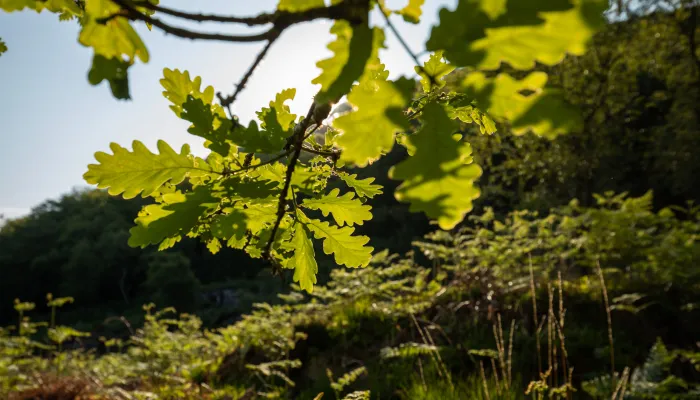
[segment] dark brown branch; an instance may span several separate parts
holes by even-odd
[[[315,8],[302,12],[277,12],[270,14],[263,14],[253,17],[233,17],[197,14],[179,11],[151,4],[147,2],[141,2],[135,3],[129,0],[112,0],[123,9],[119,12],[98,21],[102,23],[117,17],[123,16],[133,20],[139,20],[157,27],[165,32],[181,38],[235,42],[248,42],[269,41],[278,36],[285,29],[292,25],[317,19],[345,19],[351,22],[359,22],[364,17],[355,11],[357,5],[352,2],[345,1],[332,6]],[[268,30],[254,35],[234,35],[198,32],[170,25],[160,20],[147,15],[139,11],[136,7],[143,7],[188,20],[202,22],[206,21],[219,22],[242,23],[252,26],[273,23],[273,27]]]
[[[332,157],[330,158],[336,159],[340,156],[341,152],[337,150],[326,151],[318,150],[308,147],[304,146],[303,145],[302,150],[307,152],[310,153],[326,157]]]
[[[304,147],[303,144],[306,131],[313,123],[318,124],[328,117],[331,108],[329,104],[317,104],[314,102],[311,106],[306,116],[300,123],[295,126],[288,145],[292,152],[287,168],[285,176],[284,187],[280,193],[278,203],[277,218],[263,253],[264,257],[273,262],[271,255],[272,246],[276,238],[277,232],[286,212],[287,195],[290,189],[293,174],[301,152]]]
[[[146,15],[138,11],[133,3],[127,0],[112,0],[126,11],[126,17],[135,20],[139,20],[157,27],[165,32],[181,38],[232,42],[255,42],[269,40],[274,37],[279,35],[278,29],[274,27],[264,32],[252,35],[235,35],[199,32],[192,31],[182,28],[169,25],[155,18]],[[123,16],[119,13],[100,21],[100,23],[112,18]]]
[[[241,80],[236,86],[234,93],[230,96],[224,97],[219,93],[217,93],[218,98],[222,105],[228,109],[235,101],[237,97],[244,88],[255,70],[259,65],[271,47],[274,42],[279,36],[279,33],[270,38],[267,43],[257,56],[256,58],[244,75]]]
[[[341,19],[348,15],[347,11],[348,5],[344,2],[328,7],[322,7],[314,8],[301,12],[290,12],[278,11],[274,13],[264,13],[256,16],[244,17],[228,16],[208,14],[200,14],[181,11],[168,8],[148,2],[134,2],[133,5],[141,7],[179,18],[197,22],[206,22],[237,23],[252,26],[270,24],[274,24],[279,28],[289,26],[301,22],[306,22],[318,19]]]

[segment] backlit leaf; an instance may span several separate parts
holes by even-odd
[[[177,154],[165,141],[158,141],[159,154],[151,153],[145,145],[139,141],[133,141],[133,152],[114,143],[109,144],[113,154],[102,152],[96,152],[95,157],[99,164],[88,164],[88,170],[83,176],[87,183],[96,184],[98,188],[109,188],[108,192],[112,195],[123,194],[124,199],[129,199],[141,194],[144,198],[157,191],[160,186],[167,182],[174,185],[178,184],[188,177],[204,176],[211,174],[209,165],[202,160],[190,156],[190,150],[188,145],[183,145],[181,151]]]
[[[201,99],[204,104],[212,107],[212,113],[220,116],[225,117],[223,109],[220,105],[213,103],[214,95],[214,87],[208,86],[201,91],[201,77],[197,76],[191,79],[188,71],[172,70],[165,68],[163,71],[163,77],[160,82],[165,91],[162,92],[163,96],[169,100],[172,104],[170,107],[179,118],[183,110],[183,106],[187,101],[190,96],[196,99]]]
[[[331,213],[334,220],[339,226],[348,225],[361,225],[372,218],[371,207],[362,203],[359,199],[354,199],[354,193],[350,192],[338,197],[339,189],[336,188],[319,198],[305,199],[301,206],[315,210],[320,210],[326,218]]]
[[[126,57],[133,61],[137,56],[144,62],[148,62],[149,54],[143,42],[126,18],[121,17],[113,18],[103,23],[98,22],[99,19],[108,17],[119,11],[120,7],[109,0],[85,0],[85,7],[86,18],[79,36],[79,42],[85,46],[94,48],[95,53],[108,59]]]
[[[318,267],[315,256],[313,245],[306,226],[302,222],[297,222],[294,231],[294,236],[290,244],[294,251],[293,256],[289,259],[285,265],[288,268],[294,268],[294,273],[293,278],[294,282],[298,282],[301,289],[311,293],[314,285],[317,281],[316,275],[318,271]]]
[[[314,8],[320,8],[325,7],[324,0],[280,0],[277,8],[279,11],[298,12],[306,11],[306,10]]]
[[[483,0],[460,0],[454,12],[444,8],[439,13],[441,23],[433,28],[426,49],[433,51],[444,49],[447,60],[459,66],[470,66],[483,69],[497,69],[503,61],[519,69],[529,69],[534,67],[536,61],[549,65],[557,64],[567,54],[581,55],[584,51],[585,46],[597,29],[605,23],[603,14],[609,3],[604,0],[537,0],[525,1]]]
[[[422,12],[421,8],[426,0],[408,0],[408,4],[402,9],[396,12],[397,14],[402,15],[405,21],[416,24],[419,22]]]
[[[365,245],[369,242],[369,238],[365,236],[353,236],[354,228],[348,226],[341,228],[331,225],[327,222],[308,218],[301,211],[297,211],[300,215],[299,219],[307,226],[310,231],[314,233],[315,238],[323,240],[323,249],[325,254],[333,254],[337,264],[341,264],[351,268],[364,267],[368,265],[371,259],[371,254],[374,249]]]
[[[321,85],[321,90],[315,99],[317,103],[335,102],[351,90],[352,84],[362,76],[366,65],[373,53],[377,54],[379,47],[383,47],[384,35],[380,28],[371,28],[366,24],[351,25],[346,20],[338,20],[334,24],[330,32],[338,37],[327,46],[334,53],[333,57],[319,61],[316,65],[323,72],[311,82]]]
[[[506,74],[500,74],[494,78],[487,78],[481,73],[476,72],[467,76],[463,83],[463,88],[469,96],[477,100],[478,107],[486,112],[493,118],[509,121],[513,133],[522,134],[531,131],[538,135],[550,138],[581,128],[582,120],[580,111],[564,99],[563,95],[559,90],[545,87],[547,80],[547,74],[542,72],[533,72],[521,80],[517,80]],[[521,93],[528,90],[527,95]]]
[[[456,140],[453,136],[458,127],[448,116],[440,104],[431,102],[423,108],[423,125],[419,131],[407,138],[407,144],[413,148],[414,154],[391,169],[390,178],[404,181],[397,189],[395,195],[397,200],[410,203],[410,210],[414,212],[422,211],[432,219],[436,219],[441,229],[452,229],[472,207],[472,201],[479,196],[479,190],[474,186],[474,182],[481,174],[481,168],[473,162],[470,145]]]
[[[438,89],[444,87],[445,85],[444,77],[454,70],[456,68],[443,61],[443,51],[437,51],[431,55],[429,59],[422,68],[414,67],[416,72],[422,77],[421,82],[424,92],[429,92],[433,89]]]
[[[8,50],[6,43],[0,39],[0,55]]]
[[[240,209],[233,209],[229,214],[223,215],[217,215],[213,220],[211,224],[211,232],[214,237],[227,241],[227,247],[242,249],[245,243],[247,217]]]
[[[363,80],[353,88],[348,96],[348,101],[357,109],[334,120],[334,127],[343,132],[336,140],[337,144],[343,149],[341,156],[342,161],[360,166],[364,166],[392,148],[395,141],[394,136],[397,132],[408,130],[410,125],[403,112],[410,98],[414,86],[412,81],[402,79],[396,82],[391,82],[380,78]]]
[[[81,15],[82,11],[78,6],[74,0],[48,0],[44,1],[32,0],[0,0],[0,9],[1,9],[7,12],[20,11],[26,8],[40,12],[45,9],[51,12],[58,13],[67,12],[76,15]]]
[[[379,194],[383,194],[381,185],[372,184],[376,178],[357,179],[357,174],[350,174],[342,172],[339,172],[338,175],[348,186],[354,189],[358,196],[371,198]]]
[[[213,197],[208,188],[202,186],[186,194],[178,192],[164,195],[164,203],[145,206],[135,221],[137,225],[130,230],[129,246],[142,248],[152,244],[157,244],[164,242],[160,249],[168,248],[175,244],[181,236],[186,234],[195,227],[201,217],[214,211],[219,203],[219,199]]]
[[[189,94],[186,101],[182,105],[182,110],[180,117],[185,120],[193,123],[188,129],[188,133],[206,139],[205,146],[215,152],[224,157],[228,156],[231,150],[233,144],[230,140],[232,124],[231,121],[220,113],[214,112],[215,108],[211,105],[206,103],[200,98],[195,98]]]

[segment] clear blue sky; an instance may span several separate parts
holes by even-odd
[[[162,95],[159,81],[164,67],[190,70],[191,75],[201,75],[204,83],[229,94],[261,48],[261,44],[233,44],[184,40],[146,29],[143,25],[136,25],[149,50],[152,60],[147,64],[138,64],[130,69],[131,101],[115,101],[104,82],[95,88],[86,79],[93,51],[76,42],[79,28],[76,22],[59,22],[57,16],[49,13],[37,14],[29,11],[9,14],[0,12],[0,36],[10,49],[0,57],[0,212],[7,217],[20,216],[47,199],[55,198],[75,187],[85,186],[82,176],[96,151],[108,151],[110,141],[129,147],[135,138],[154,150],[157,139],[164,139],[174,147],[190,142],[194,152],[203,154],[202,141],[186,132],[188,124],[174,116]],[[309,82],[319,74],[315,62],[331,54],[325,47],[332,37],[328,32],[331,21],[317,21],[296,26],[286,31],[273,47],[234,106],[234,111],[245,121],[254,117],[254,112],[264,106],[283,88],[297,87],[297,95],[290,108],[299,115],[305,112],[318,88]],[[237,15],[251,15],[274,10],[278,0],[211,0],[204,2],[174,0],[162,2],[170,7],[184,10],[216,12]],[[456,0],[427,0],[424,6],[424,20],[417,26],[404,23],[398,16],[392,18],[415,52],[420,52],[441,7],[455,8]],[[387,30],[387,49],[380,56],[393,76],[413,75],[413,62]],[[191,26],[202,30],[222,30],[221,26],[213,24]],[[389,0],[387,5],[398,10],[406,0]],[[384,26],[384,20],[374,15],[373,24]],[[193,3],[202,9],[192,8]]]

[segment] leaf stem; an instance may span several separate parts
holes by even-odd
[[[431,83],[431,84],[435,84],[435,78],[424,69],[422,64],[419,60],[415,53],[411,50],[407,43],[403,38],[391,21],[381,4],[381,2],[377,2],[378,7],[387,24],[387,25],[404,49],[414,61],[418,69],[427,76]]]

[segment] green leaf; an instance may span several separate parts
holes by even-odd
[[[513,133],[519,135],[531,131],[538,135],[550,138],[581,128],[583,123],[580,111],[565,100],[562,92],[556,89],[546,88],[547,74],[543,72],[533,72],[521,80],[517,80],[506,74],[500,74],[494,78],[486,78],[484,74],[478,72],[467,75],[462,85],[468,96],[476,99],[479,108],[483,110],[496,119],[509,121]]]
[[[310,231],[314,233],[315,239],[323,239],[323,249],[325,254],[334,254],[334,258],[337,264],[341,264],[351,268],[364,267],[368,265],[371,259],[371,254],[374,249],[364,245],[369,242],[369,238],[365,236],[351,236],[354,232],[354,228],[348,226],[341,228],[331,225],[327,222],[308,218],[298,209],[300,221],[306,225]]]
[[[265,130],[264,136],[268,146],[272,152],[281,151],[288,138],[292,134],[293,124],[297,116],[291,113],[289,107],[284,104],[287,100],[293,100],[297,89],[286,89],[276,95],[275,100],[269,102],[269,108],[262,108],[262,110],[256,113],[261,124],[261,128]]]
[[[6,43],[0,38],[0,55],[8,50]]]
[[[396,82],[388,82],[379,73],[374,77],[366,77],[357,85],[353,88],[348,96],[348,101],[357,109],[339,117],[334,121],[334,127],[343,132],[336,140],[338,146],[342,148],[341,161],[362,166],[366,165],[391,149],[395,141],[394,136],[397,132],[408,130],[410,126],[408,121],[403,112],[409,101],[414,87],[412,81],[402,79]]]
[[[186,101],[182,106],[181,118],[193,123],[188,129],[188,133],[206,139],[205,146],[215,152],[224,157],[229,155],[233,144],[230,140],[232,124],[230,120],[221,114],[214,112],[214,108],[209,104],[207,104],[200,98],[195,98],[189,94]]]
[[[383,31],[379,28],[372,29],[366,24],[351,25],[347,20],[337,20],[331,28],[331,33],[338,37],[326,47],[335,54],[330,58],[319,61],[316,65],[323,72],[311,82],[321,85],[321,90],[315,99],[317,103],[336,102],[351,89],[353,83],[362,76],[368,61],[373,55],[378,53],[378,48],[383,47],[384,37]]]
[[[410,23],[417,24],[420,20],[422,12],[421,8],[425,1],[426,0],[408,0],[408,4],[401,10],[396,12],[397,14],[402,15],[405,21]]]
[[[314,210],[320,210],[325,218],[331,213],[334,220],[339,226],[348,225],[361,225],[372,218],[371,209],[370,205],[365,205],[358,199],[354,199],[354,193],[350,192],[338,197],[339,189],[332,190],[327,194],[319,198],[313,199],[305,199],[301,205],[307,208]]]
[[[410,210],[415,212],[422,211],[432,219],[437,219],[439,226],[443,229],[451,229],[462,220],[464,216],[472,207],[472,201],[479,196],[479,190],[474,186],[474,182],[481,174],[481,168],[472,161],[470,145],[454,139],[453,134],[458,128],[439,104],[432,102],[423,107],[423,125],[417,133],[407,138],[407,145],[413,149],[414,154],[391,169],[390,178],[404,181],[397,189],[395,193],[397,200],[411,203]]]
[[[478,108],[473,105],[471,101],[466,101],[463,99],[445,105],[448,116],[452,119],[458,119],[465,123],[473,123],[478,125],[481,133],[490,135],[496,132],[496,124],[490,116]]]
[[[293,238],[289,246],[294,248],[294,254],[285,264],[285,268],[294,268],[294,273],[293,278],[294,282],[298,282],[301,289],[305,290],[309,293],[313,292],[313,287],[317,282],[316,275],[318,271],[318,266],[315,258],[315,254],[312,242],[307,227],[302,222],[297,222],[295,226]]]
[[[191,157],[189,145],[183,145],[180,153],[176,153],[166,142],[159,140],[157,146],[160,154],[151,153],[142,142],[134,140],[132,145],[133,153],[115,143],[110,144],[113,155],[102,152],[96,152],[95,157],[99,164],[88,164],[88,170],[83,176],[88,184],[97,184],[97,188],[109,188],[108,192],[112,195],[118,195],[122,193],[125,199],[129,199],[141,194],[144,198],[156,192],[163,183],[169,182],[174,185],[178,184],[188,177],[196,177],[209,175],[212,173],[208,164],[200,159]]]
[[[324,0],[280,0],[278,5],[277,10],[281,11],[294,12],[300,12],[315,8],[323,8],[325,5]]]
[[[197,76],[193,79],[191,79],[188,71],[172,70],[165,68],[163,71],[163,77],[160,82],[165,91],[162,92],[163,96],[169,100],[172,104],[170,107],[179,118],[183,111],[183,106],[187,101],[190,96],[196,99],[201,99],[203,103],[212,107],[212,113],[221,117],[225,118],[225,114],[222,107],[217,104],[213,104],[214,94],[214,88],[208,85],[202,92],[201,87],[201,77]]]
[[[48,0],[44,1],[32,0],[0,0],[0,9],[9,12],[20,11],[27,8],[40,12],[45,9],[55,13],[69,12],[75,15],[81,15],[82,11],[78,6],[74,0]]]
[[[108,59],[126,56],[132,61],[137,57],[144,62],[149,62],[149,54],[143,42],[126,18],[120,17],[111,19],[104,23],[98,23],[99,19],[108,17],[119,11],[120,7],[109,0],[85,0],[85,7],[86,18],[79,36],[79,42],[85,46],[94,48],[95,53]]]
[[[482,69],[497,69],[503,61],[518,69],[532,69],[536,61],[549,65],[557,64],[566,54],[581,55],[596,30],[605,24],[603,13],[608,7],[607,0],[533,0],[524,2],[497,0],[461,0],[454,12],[444,8],[439,13],[441,23],[433,28],[430,38],[426,44],[427,49],[433,51],[444,49],[447,60],[459,66],[470,66]]]
[[[97,85],[104,80],[108,80],[113,96],[118,99],[130,99],[129,93],[128,76],[127,71],[131,63],[120,58],[106,58],[100,55],[95,54],[92,62],[92,66],[88,74],[88,80],[90,84]]]
[[[363,197],[371,198],[379,194],[383,194],[381,185],[372,184],[376,178],[357,179],[357,174],[350,174],[342,172],[338,172],[338,176],[350,187],[354,189],[358,196]]]
[[[244,247],[247,228],[246,224],[248,216],[239,209],[232,209],[228,215],[219,215],[214,218],[211,224],[211,231],[213,236],[227,241],[227,246],[240,249]]]
[[[422,77],[421,82],[424,92],[428,93],[432,90],[441,88],[445,86],[445,82],[443,78],[454,70],[456,68],[448,64],[443,61],[443,51],[437,51],[431,55],[429,59],[425,64],[423,68],[414,67],[416,72]]]
[[[247,203],[263,203],[273,201],[276,199],[279,193],[279,182],[276,180],[269,180],[264,177],[259,176],[253,179],[245,178],[237,176],[233,176],[216,184],[214,188],[223,190],[227,198],[231,201],[243,201]]]
[[[207,187],[201,186],[189,193],[185,194],[177,192],[163,196],[164,203],[145,206],[135,221],[137,225],[130,229],[130,237],[128,241],[129,246],[143,248],[149,245],[162,243],[159,249],[164,249],[172,246],[179,241],[181,236],[190,232],[197,224],[200,218],[215,211],[219,203],[219,199],[215,198]]]

